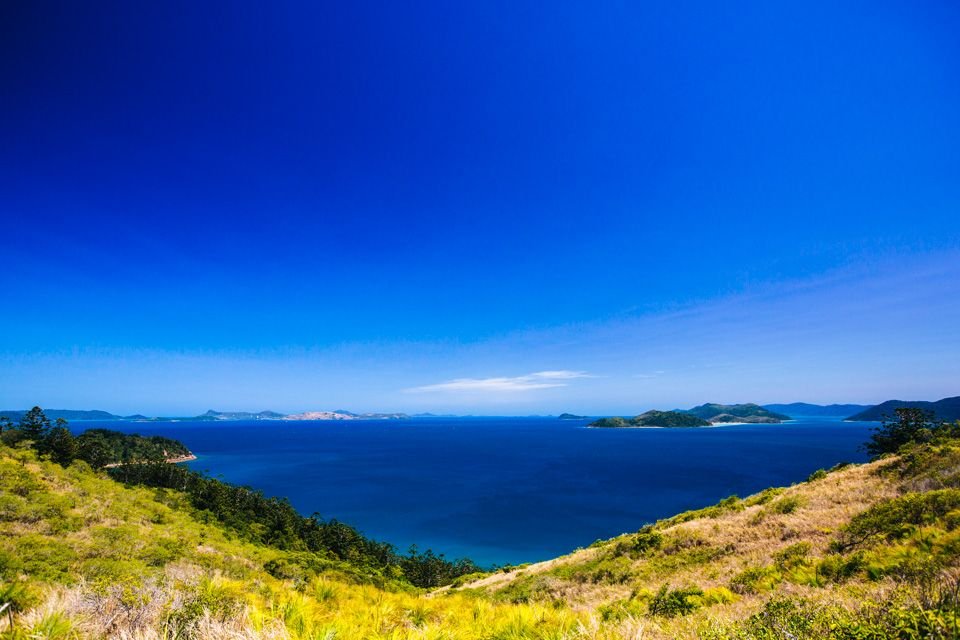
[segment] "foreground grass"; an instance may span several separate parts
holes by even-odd
[[[424,594],[389,575],[362,570],[346,562],[254,544],[235,537],[175,491],[124,487],[78,462],[65,469],[22,449],[0,448],[0,604],[7,603],[0,626],[3,638],[421,638],[476,639],[675,638],[958,638],[956,595],[960,538],[960,447],[949,444],[917,446],[897,458],[815,474],[808,482],[686,513],[550,562],[460,581],[455,587]]]

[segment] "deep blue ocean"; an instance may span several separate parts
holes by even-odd
[[[743,425],[688,429],[587,429],[585,420],[570,421],[544,418],[433,418],[393,421],[297,422],[278,421],[111,423],[74,422],[74,431],[96,426],[149,435],[158,434],[182,440],[199,458],[189,466],[232,483],[249,485],[275,496],[286,496],[302,514],[320,513],[324,518],[336,518],[403,550],[412,544],[454,557],[468,556],[483,565],[529,562],[550,558],[684,510],[706,506],[732,494],[745,496],[768,487],[802,481],[814,470],[867,459],[859,447],[869,436],[873,423],[844,423],[838,418],[804,418],[778,425]]]

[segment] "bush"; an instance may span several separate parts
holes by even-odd
[[[806,542],[801,542],[789,546],[781,550],[774,555],[775,566],[782,571],[788,570],[805,563],[811,549],[811,545]]]
[[[818,469],[809,475],[806,482],[813,482],[827,477],[828,473],[825,469]]]
[[[651,615],[666,617],[674,617],[691,613],[701,606],[704,593],[699,587],[692,586],[673,590],[664,584],[650,602],[648,610]]]
[[[866,451],[875,457],[898,452],[905,445],[913,443],[924,443],[947,438],[955,438],[958,434],[958,426],[945,423],[936,420],[932,412],[914,408],[899,408],[895,410],[896,418],[891,420],[884,420],[880,427],[876,428],[870,440],[865,446]]]
[[[758,593],[771,590],[779,580],[778,576],[772,568],[766,567],[752,567],[743,571],[732,579],[730,583],[730,589],[735,593],[741,595]]]
[[[844,552],[867,543],[876,538],[891,540],[899,539],[905,536],[917,526],[930,524],[944,518],[949,513],[960,508],[960,489],[943,489],[922,493],[911,493],[897,498],[886,500],[875,505],[854,517],[842,530],[840,535],[833,545],[834,550]]]
[[[789,514],[794,512],[803,505],[803,501],[800,496],[786,496],[770,504],[769,510],[775,513],[782,514]]]

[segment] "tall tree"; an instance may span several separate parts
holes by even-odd
[[[57,425],[50,430],[44,441],[44,450],[50,455],[52,460],[64,466],[69,465],[77,456],[77,446],[75,438],[65,426],[66,422],[58,418]]]
[[[35,406],[22,417],[19,422],[18,428],[27,439],[32,440],[36,443],[42,442],[49,432],[51,428],[51,423],[43,411],[39,406]]]
[[[866,446],[867,452],[874,456],[879,456],[886,453],[896,453],[904,445],[909,443],[928,442],[933,439],[934,435],[942,425],[937,422],[932,412],[920,409],[903,407],[895,410],[896,420],[885,420],[874,432]]]

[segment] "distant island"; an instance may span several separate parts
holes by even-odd
[[[768,409],[753,403],[729,405],[707,403],[685,411],[685,413],[691,414],[715,424],[732,423],[761,423],[776,424],[791,419],[789,415],[773,412]]]
[[[786,414],[792,416],[828,416],[832,417],[845,416],[849,416],[868,409],[873,405],[847,404],[838,404],[822,405],[800,402],[785,404],[769,404],[763,405],[764,408],[774,412]]]
[[[648,427],[660,427],[669,428],[710,426],[709,422],[691,414],[679,411],[660,411],[652,410],[631,418],[616,417],[602,418],[591,423],[588,427],[607,428]]]
[[[718,424],[749,423],[775,424],[791,419],[789,415],[777,413],[754,403],[729,405],[708,403],[685,410],[660,411],[652,410],[631,418],[616,417],[602,418],[591,423],[587,426],[606,428],[616,428],[648,426],[653,427],[698,427]]]
[[[579,420],[586,419],[586,416],[582,416],[568,413],[563,413],[558,416],[558,419],[563,420]]]
[[[409,415],[402,413],[369,413],[357,414],[343,410],[335,411],[314,411],[287,415],[282,417],[283,420],[312,421],[328,420],[337,421],[360,420],[400,420],[409,419]]]
[[[80,410],[58,409],[45,410],[46,417],[51,420],[63,419],[70,421],[103,420],[132,420],[146,418],[143,416],[138,415],[128,416],[123,416],[115,415],[105,411],[97,410]],[[1,410],[0,415],[8,418],[14,421],[18,421],[28,414],[29,410]]]
[[[895,410],[901,408],[914,408],[933,413],[936,419],[949,422],[960,420],[960,396],[941,399],[935,402],[925,401],[912,401],[890,400],[850,416],[845,420],[852,421],[880,421],[894,419],[896,415]]]

